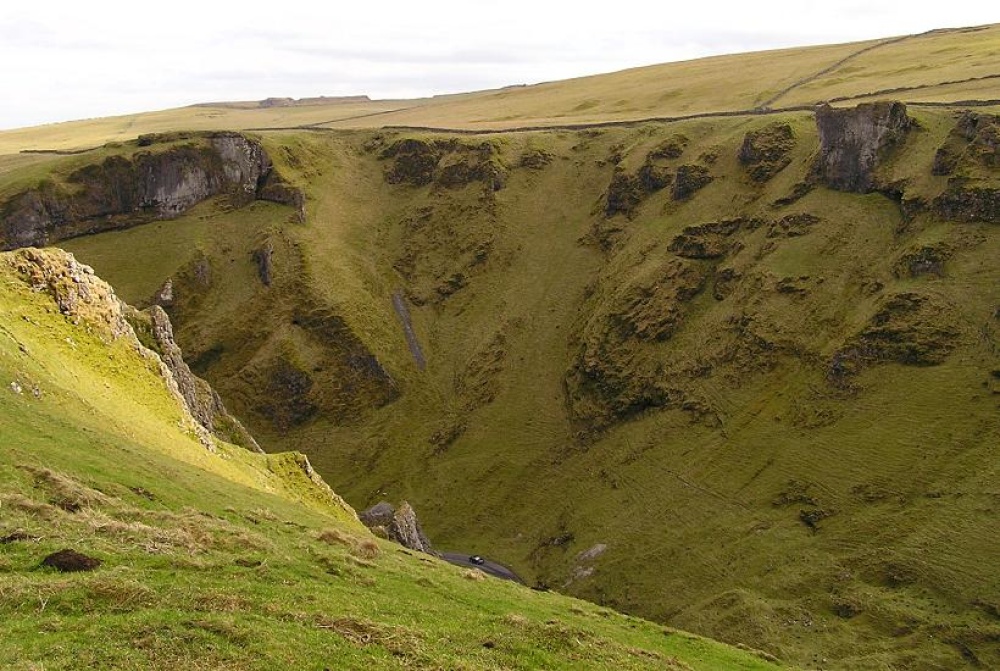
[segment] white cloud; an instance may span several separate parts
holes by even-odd
[[[942,27],[983,24],[995,20],[992,4],[972,0],[916,10],[910,1],[816,3],[787,0],[766,2],[656,3],[622,0],[612,3],[546,3],[515,0],[500,3],[442,0],[422,2],[316,3],[303,0],[226,2],[182,0],[157,4],[93,0],[87,3],[60,0],[44,3],[11,3],[0,9],[0,83],[7,103],[0,108],[0,129],[53,121],[143,111],[209,100],[258,99],[273,96],[367,94],[377,97],[414,96],[543,81],[713,54],[891,36]]]

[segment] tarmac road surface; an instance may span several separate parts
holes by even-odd
[[[443,552],[439,554],[443,560],[456,565],[465,567],[478,569],[489,575],[499,578],[513,581],[521,584],[525,584],[521,578],[509,568],[503,565],[481,557],[481,563],[472,561],[472,557],[478,557],[478,555],[472,555],[460,553]]]

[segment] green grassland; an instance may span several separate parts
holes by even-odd
[[[371,536],[348,509],[307,479],[292,454],[257,455],[219,442],[212,453],[182,428],[181,411],[150,358],[139,355],[130,337],[112,338],[94,315],[63,316],[47,293],[34,291],[11,267],[11,254],[0,256],[0,304],[4,317],[0,339],[0,439],[4,448],[0,460],[0,596],[0,666],[9,669],[131,668],[264,669],[363,669],[426,668],[477,669],[583,668],[754,669],[779,668],[761,657],[560,595],[536,592],[423,557]],[[68,546],[104,562],[92,573],[62,574],[40,567],[42,557]]]
[[[193,360],[268,449],[301,449],[349,502],[362,508],[384,498],[413,500],[433,538],[443,547],[486,549],[534,581],[611,606],[732,641],[761,646],[798,664],[847,668],[950,668],[963,663],[963,649],[982,661],[994,658],[998,576],[988,558],[1000,550],[988,529],[998,433],[997,402],[988,385],[996,347],[991,315],[1000,302],[991,260],[1000,250],[992,224],[953,224],[925,215],[905,224],[895,204],[879,194],[861,196],[816,189],[791,206],[773,207],[806,174],[817,141],[810,113],[786,115],[797,139],[790,166],[763,187],[748,181],[735,157],[743,135],[775,119],[716,119],[600,131],[504,134],[488,140],[506,173],[503,189],[487,193],[478,182],[454,188],[386,184],[379,152],[406,134],[266,135],[270,154],[308,157],[298,168],[284,166],[309,193],[307,224],[290,224],[282,207],[266,204],[216,215],[208,205],[178,220],[68,241],[64,245],[106,273],[128,300],[142,303],[168,275],[178,288],[178,336]],[[687,261],[710,279],[730,267],[742,278],[733,294],[719,301],[706,289],[685,306],[686,319],[666,343],[610,340],[605,325],[632,289],[652,286],[677,259],[668,246],[685,228],[738,215],[772,221],[798,212],[821,219],[806,235],[776,236],[765,226],[739,234],[739,253],[722,261]],[[958,350],[937,367],[883,364],[861,372],[849,391],[829,384],[825,362],[868,322],[887,296],[906,291],[926,292],[953,310],[941,314],[960,325]],[[710,158],[715,180],[686,202],[658,192],[639,205],[632,218],[604,216],[602,198],[617,163],[636,171],[650,150],[682,134],[689,141],[677,164]],[[294,323],[304,309],[340,316],[395,379],[400,397],[385,405],[351,403],[325,374],[334,346]],[[576,391],[571,373],[588,341],[634,379],[653,371],[681,396],[678,402],[609,418],[600,398],[567,399]],[[320,409],[303,422],[278,425],[261,409],[258,374],[276,360],[288,360],[315,380],[305,401]],[[947,180],[929,175],[930,160],[954,123],[949,113],[914,112],[921,126],[891,168],[931,198]],[[956,250],[941,276],[896,277],[900,257],[927,244]],[[389,298],[404,289],[428,364],[422,371],[413,363]],[[266,288],[255,278],[250,249],[263,235],[279,243],[274,283]],[[194,287],[182,268],[205,258],[215,279],[210,287]],[[553,158],[541,169],[519,167],[523,156],[543,152]],[[577,556],[598,542],[609,547],[592,565]],[[831,515],[811,529],[801,515],[815,508]],[[449,282],[458,274],[465,284],[452,293]]]
[[[935,152],[949,141],[960,107],[909,106],[917,126],[879,169],[885,193],[850,194],[808,184],[818,145],[814,116],[808,109],[573,129],[572,124],[803,105],[903,88],[896,97],[915,101],[996,100],[992,65],[1000,27],[872,42],[716,58],[555,83],[419,101],[408,110],[297,129],[257,132],[283,177],[307,194],[304,224],[284,206],[259,202],[238,210],[209,201],[177,219],[62,242],[134,304],[145,305],[168,277],[176,290],[170,313],[187,357],[270,452],[299,449],[347,502],[360,509],[383,499],[412,501],[438,548],[481,552],[511,565],[529,581],[646,618],[769,652],[801,667],[849,669],[952,669],[1000,666],[1000,537],[994,531],[1000,416],[1000,289],[997,224],[954,221],[936,214],[931,204],[957,180],[997,188],[997,172],[967,157],[953,176],[932,174]],[[745,135],[785,123],[792,138],[787,164],[766,181],[755,180],[737,158]],[[83,122],[58,142],[43,129],[0,135],[5,152],[32,146],[91,146],[111,138],[109,129]],[[126,146],[34,164],[0,163],[0,194]],[[415,363],[392,305],[397,291],[406,301],[428,365]],[[393,124],[457,129],[567,126],[476,135],[383,128]],[[643,170],[669,175],[674,187],[630,193]],[[253,257],[264,243],[274,249],[273,281],[261,283]],[[192,110],[163,113],[159,128],[185,128]],[[712,177],[687,193],[675,190],[679,174]],[[301,126],[300,110],[268,126]],[[478,656],[461,659],[473,669],[487,663]],[[611,192],[628,205],[615,212]],[[306,547],[310,538],[275,546]],[[515,653],[496,665],[517,666]]]

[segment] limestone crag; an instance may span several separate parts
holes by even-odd
[[[299,192],[284,184],[274,174],[270,158],[259,142],[237,133],[214,133],[183,144],[174,144],[163,150],[141,151],[131,155],[114,155],[71,172],[63,184],[48,180],[13,197],[0,207],[0,248],[9,250],[27,246],[43,246],[81,235],[130,226],[154,220],[175,218],[206,198],[227,194],[234,206],[242,206],[256,199],[267,199],[292,205],[302,212],[302,198]],[[159,141],[146,136],[138,142],[140,146],[151,146]]]
[[[794,133],[789,123],[771,123],[758,130],[750,131],[746,134],[738,154],[738,159],[754,182],[766,182],[791,163],[789,154],[795,145]]]
[[[259,447],[238,421],[227,413],[218,396],[207,383],[192,375],[174,341],[169,321],[161,308],[155,305],[150,314],[140,313],[120,300],[108,284],[96,276],[90,267],[79,263],[72,254],[59,250],[45,250],[26,248],[4,256],[5,260],[34,291],[48,293],[66,319],[87,329],[107,342],[123,339],[133,345],[140,355],[151,360],[181,408],[185,425],[209,451],[215,451],[215,443],[209,432],[213,431],[223,439],[260,452]]]
[[[171,324],[166,312],[158,305],[152,305],[148,310],[152,336],[162,360],[170,370],[189,411],[196,421],[206,429],[227,441],[257,452],[264,452],[254,438],[237,419],[229,414],[219,396],[206,381],[194,375],[185,361],[180,347],[176,344]]]
[[[410,504],[404,501],[398,509],[383,501],[359,514],[359,518],[363,524],[378,534],[411,549],[433,555],[437,554],[422,529],[415,512]]]
[[[815,168],[818,179],[831,188],[842,191],[866,193],[876,189],[876,170],[885,154],[890,148],[902,142],[911,126],[911,121],[907,115],[905,103],[897,102],[862,103],[855,108],[836,109],[824,104],[816,108],[816,121],[819,133],[820,153]]]
[[[111,340],[134,335],[125,313],[125,304],[118,299],[110,285],[97,278],[92,268],[78,262],[73,255],[59,250],[43,250],[28,248],[7,256],[7,260],[34,291],[47,293],[51,295],[61,314],[77,325],[82,319],[103,338]]]

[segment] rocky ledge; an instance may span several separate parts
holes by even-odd
[[[233,206],[243,206],[255,200],[268,200],[296,207],[298,220],[303,219],[304,199],[300,191],[287,185],[274,169],[270,158],[260,143],[239,133],[222,132],[182,137],[183,143],[170,136],[143,136],[136,142],[140,148],[162,144],[166,147],[109,156],[102,161],[78,168],[67,176],[62,184],[50,179],[14,196],[0,206],[0,249],[7,250],[30,246],[45,246],[73,237],[179,216],[201,201],[214,196],[228,196]]]

